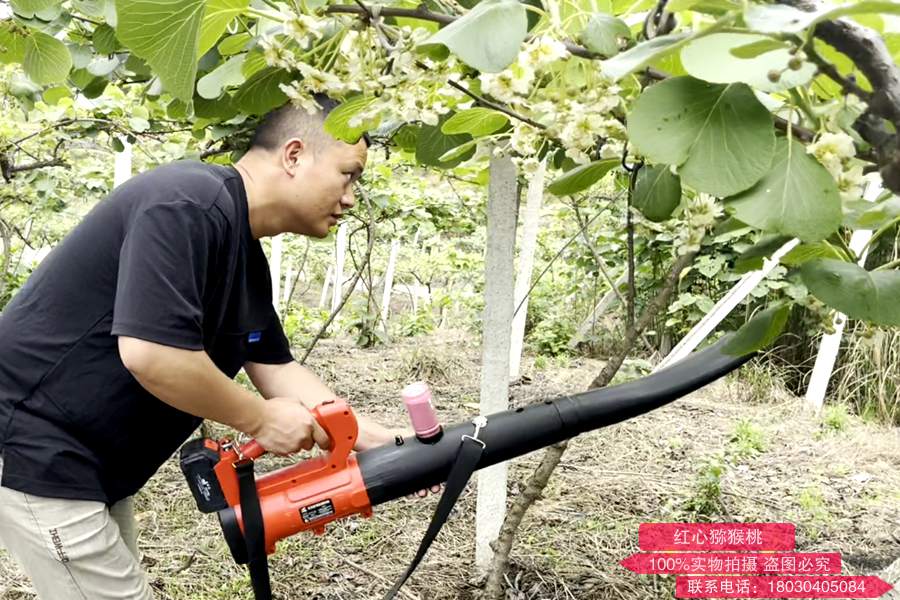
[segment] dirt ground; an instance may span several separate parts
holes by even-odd
[[[617,564],[638,549],[638,527],[641,522],[697,520],[697,506],[712,505],[709,521],[795,522],[798,551],[842,552],[845,574],[900,574],[900,429],[865,423],[851,415],[844,424],[829,424],[809,413],[802,401],[781,392],[762,390],[749,373],[726,379],[653,413],[577,438],[570,445],[543,498],[527,515],[514,546],[507,600],[672,599],[675,577],[636,575]],[[438,499],[433,496],[415,500],[403,499],[377,507],[373,519],[355,518],[330,525],[325,536],[298,535],[282,542],[269,560],[276,599],[324,600],[380,598],[411,559]],[[467,333],[446,333],[394,343],[388,348],[359,350],[348,341],[323,340],[308,363],[360,412],[389,424],[406,424],[398,392],[407,383],[420,378],[431,383],[439,413],[446,424],[477,415],[480,357],[475,338]],[[245,570],[233,564],[214,516],[198,513],[175,460],[170,460],[136,499],[144,566],[160,600],[252,598]],[[401,597],[425,600],[475,599],[482,583],[473,565],[475,490],[470,488]],[[524,381],[510,389],[513,407],[584,389],[603,364],[588,359],[551,360],[537,369],[533,358],[523,360]],[[28,582],[0,550],[0,599],[21,600],[33,597]],[[511,462],[509,489],[512,497],[540,459],[541,451]]]

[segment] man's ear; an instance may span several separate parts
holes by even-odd
[[[290,175],[294,174],[305,152],[307,152],[307,145],[299,138],[291,138],[282,146],[281,161],[281,166]]]

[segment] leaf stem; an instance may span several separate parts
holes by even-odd
[[[892,269],[900,265],[900,258],[895,260],[891,261],[880,266],[872,270],[874,271],[878,271]]]

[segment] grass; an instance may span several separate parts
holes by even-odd
[[[850,332],[833,377],[834,385],[834,397],[837,401],[852,406],[855,412],[865,419],[900,426],[900,330],[874,327],[856,322]]]
[[[765,451],[765,442],[763,430],[747,419],[739,420],[729,441],[728,454],[735,459],[741,460],[749,458]]]
[[[820,424],[821,429],[827,433],[838,433],[846,431],[850,422],[850,415],[846,404],[828,404],[823,409]]]

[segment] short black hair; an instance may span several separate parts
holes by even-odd
[[[251,139],[250,148],[256,147],[268,150],[274,150],[290,138],[298,137],[311,146],[315,152],[336,140],[324,130],[323,124],[328,115],[339,106],[340,102],[323,94],[316,94],[312,97],[322,109],[311,114],[302,108],[296,107],[289,102],[265,115],[258,124]],[[364,133],[362,137],[368,146],[372,145],[368,135]]]

